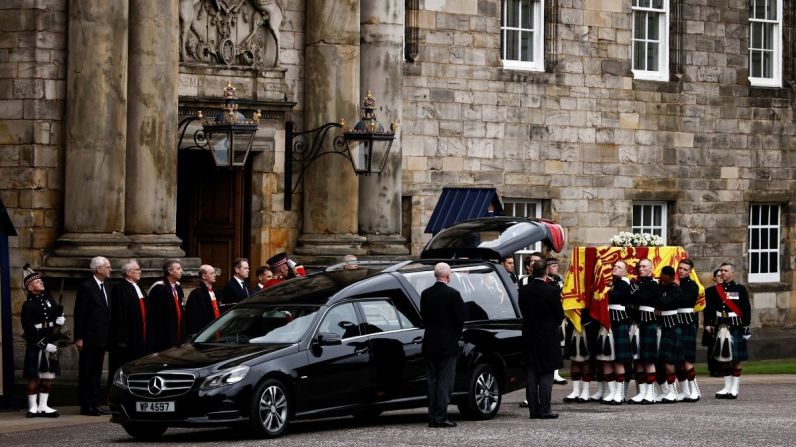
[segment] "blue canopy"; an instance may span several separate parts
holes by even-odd
[[[436,234],[443,229],[462,221],[482,217],[503,215],[503,209],[495,188],[474,188],[444,187],[424,233]]]

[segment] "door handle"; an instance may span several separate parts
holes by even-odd
[[[423,337],[424,336],[418,336],[414,338],[411,343],[414,344],[418,344],[422,343]]]
[[[368,352],[368,348],[367,346],[363,346],[356,349],[354,350],[355,354],[360,355],[361,355]]]

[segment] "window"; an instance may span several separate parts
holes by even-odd
[[[664,202],[642,202],[633,204],[632,229],[632,233],[647,233],[661,236],[665,244],[667,241],[667,227],[666,223],[667,209],[667,204]]]
[[[779,260],[780,252],[780,205],[753,204],[750,208],[749,235],[749,273],[748,278],[749,282],[780,282]]]
[[[363,301],[360,305],[365,316],[366,324],[366,333],[375,333],[393,331],[402,329],[398,314],[392,304],[387,301]]]
[[[503,0],[502,5],[501,32],[501,51],[504,68],[544,71],[544,26],[542,0]]]
[[[749,81],[753,86],[778,87],[782,85],[781,63],[782,59],[782,0],[750,0],[749,26]]]
[[[322,333],[331,333],[338,334],[343,339],[353,337],[360,335],[355,308],[352,303],[346,303],[334,307],[329,310],[320,326],[318,331]]]
[[[541,202],[539,201],[516,199],[504,199],[504,214],[508,216],[541,218]],[[529,273],[523,271],[525,258],[531,253],[543,250],[541,242],[538,242],[533,245],[527,247],[515,253],[515,272],[518,277],[521,277]]]
[[[465,305],[465,321],[509,319],[518,318],[508,292],[495,271],[487,266],[453,267],[449,285],[460,292]],[[434,284],[435,280],[433,271],[428,271],[408,273],[404,276],[419,293]]]
[[[639,79],[662,81],[669,81],[668,63],[669,57],[668,33],[669,17],[669,0],[632,0],[632,63],[634,78]]]

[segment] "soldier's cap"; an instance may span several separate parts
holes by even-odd
[[[24,288],[27,289],[30,284],[35,281],[38,280],[42,279],[41,275],[39,273],[33,272],[24,277],[23,284],[24,284]]]
[[[287,263],[288,259],[287,255],[284,251],[273,256],[267,260],[267,264],[273,269]]]

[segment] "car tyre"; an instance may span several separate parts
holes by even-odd
[[[485,364],[481,364],[474,369],[469,379],[468,384],[466,400],[458,405],[460,413],[469,419],[484,420],[492,419],[497,413],[500,407],[502,396],[500,388],[500,381],[497,372],[491,365]]]
[[[283,382],[277,379],[267,379],[258,387],[251,405],[251,419],[252,427],[256,435],[261,437],[272,438],[281,436],[286,430],[290,422],[292,407],[292,399],[288,388]]]
[[[140,423],[129,422],[121,424],[123,428],[129,435],[138,440],[145,441],[152,441],[156,440],[166,432],[168,426],[164,424],[154,423]]]

